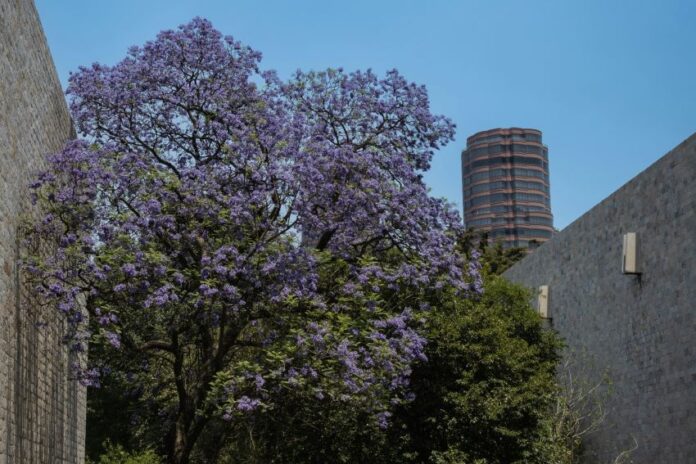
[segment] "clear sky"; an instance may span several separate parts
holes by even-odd
[[[371,68],[379,73],[397,67],[408,79],[428,86],[433,111],[451,117],[457,125],[457,140],[439,152],[426,178],[434,196],[445,197],[460,208],[462,203],[460,153],[469,134],[494,127],[529,127],[541,129],[550,154],[551,198],[556,227],[563,228],[696,130],[696,3],[692,0],[567,0],[369,0],[262,0],[116,0],[35,0],[63,85],[70,71],[96,61],[112,65],[123,57],[128,47],[153,38],[159,30],[173,28],[199,15],[210,19],[218,29],[264,53],[263,68],[276,70],[285,78],[298,68],[306,70],[341,66],[348,70]]]

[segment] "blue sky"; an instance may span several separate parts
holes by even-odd
[[[549,151],[551,175],[551,198],[556,227],[563,228],[696,130],[696,2],[669,0],[578,0],[574,1],[466,0],[354,0],[341,2],[326,0],[216,0],[181,1],[169,0],[121,0],[117,1],[35,0],[63,85],[72,69],[97,61],[111,65],[121,59],[129,46],[152,39],[160,29],[173,28],[197,15],[210,18],[218,29],[264,53],[263,68],[276,70],[285,78],[298,68],[307,70],[341,66],[348,70],[371,68],[379,73],[397,67],[408,79],[428,86],[433,111],[451,117],[457,125],[457,140],[439,152],[426,179],[435,196],[445,197],[462,208],[460,153],[469,134],[490,128],[516,126],[542,129]]]

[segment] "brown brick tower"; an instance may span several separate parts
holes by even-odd
[[[504,247],[528,247],[548,240],[554,232],[550,205],[548,155],[548,149],[542,142],[542,134],[540,130],[519,128],[499,129],[477,132],[467,139],[467,147],[462,153],[462,163],[464,214],[465,226],[487,232],[490,240],[503,242]]]

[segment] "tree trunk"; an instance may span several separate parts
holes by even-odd
[[[168,454],[168,462],[171,464],[187,464],[189,461],[191,447],[189,446],[185,421],[184,416],[180,415],[176,422],[171,444]]]

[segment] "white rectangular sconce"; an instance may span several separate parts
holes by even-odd
[[[640,274],[638,267],[638,261],[637,238],[636,233],[630,232],[623,235],[622,272],[624,274]]]
[[[549,285],[543,285],[539,287],[538,296],[538,304],[537,304],[539,315],[544,319],[549,319],[549,304],[548,306],[549,298]]]

